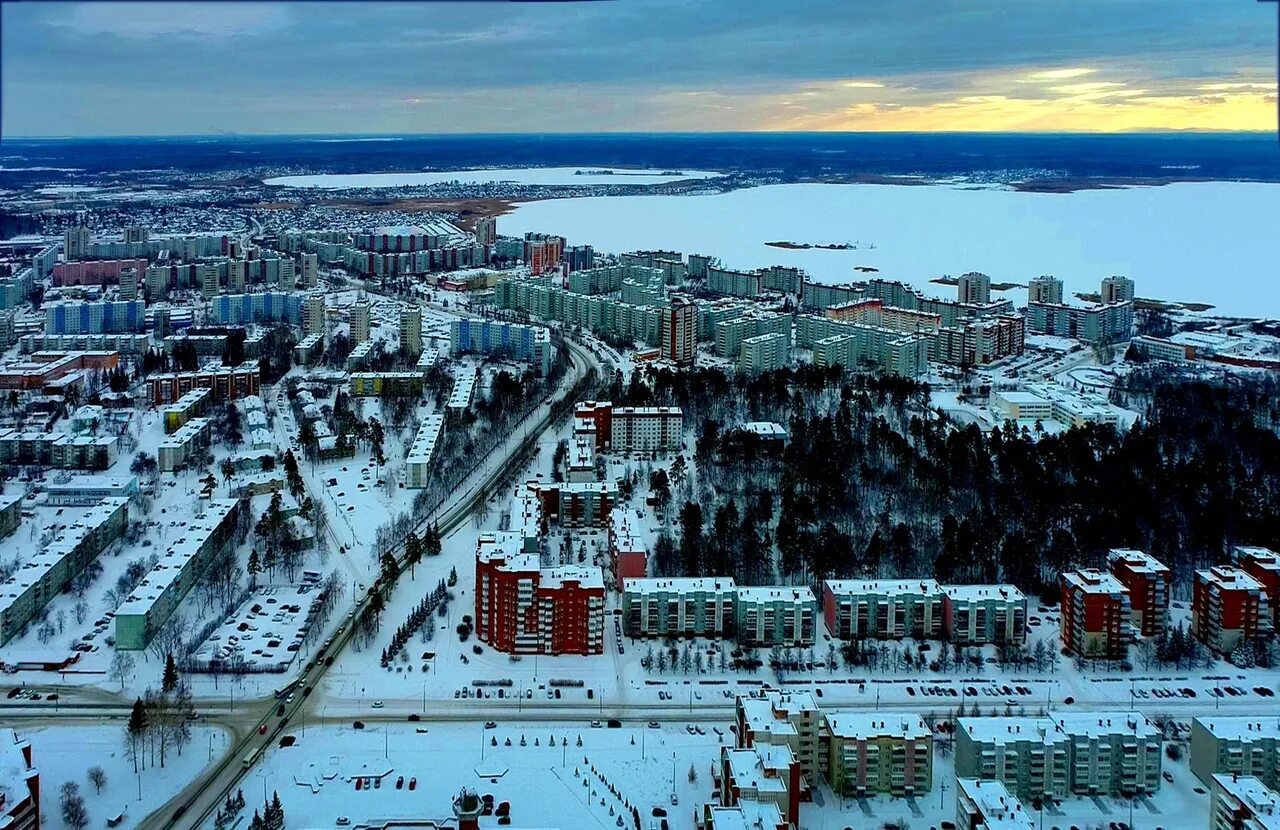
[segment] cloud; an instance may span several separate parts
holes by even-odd
[[[847,88],[871,89],[878,88],[883,88],[886,84],[869,81],[847,81],[842,85]]]
[[[258,3],[197,4],[160,2],[111,4],[83,3],[49,17],[48,23],[79,36],[109,35],[138,40],[169,38],[224,40],[275,33],[289,26],[292,17],[284,4]]]
[[[1099,70],[1093,68],[1075,67],[1039,71],[1027,76],[1024,81],[1030,83],[1048,82],[1071,79],[1095,73]]]

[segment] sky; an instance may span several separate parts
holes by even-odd
[[[1277,6],[1252,0],[601,0],[597,2],[247,3],[0,3],[0,86],[4,136],[506,132],[605,132],[781,130],[1084,132],[1167,130],[1275,130],[1277,122]]]

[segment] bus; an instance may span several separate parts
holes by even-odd
[[[244,758],[242,762],[243,768],[247,770],[251,768],[261,755],[262,749],[263,748],[259,747],[250,751]]]

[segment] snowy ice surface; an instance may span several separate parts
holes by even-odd
[[[729,268],[752,268],[780,264],[803,267],[816,282],[837,283],[873,276],[905,281],[937,296],[954,297],[954,288],[929,282],[937,277],[981,270],[997,281],[1024,284],[1031,278],[1046,273],[1064,279],[1066,292],[1097,291],[1101,278],[1118,273],[1135,279],[1138,296],[1214,304],[1216,314],[1280,317],[1280,293],[1273,289],[1280,270],[1280,246],[1275,245],[1274,229],[1280,222],[1280,185],[1212,181],[1054,194],[933,186],[799,184],[758,187],[717,194],[572,198],[525,203],[499,221],[501,233],[553,232],[608,253],[657,248],[715,255]],[[769,248],[767,242],[857,243],[855,250]],[[1024,305],[1026,289],[997,294]],[[854,270],[860,266],[880,269],[869,275]]]
[[[387,188],[419,186],[454,182],[469,183],[488,183],[507,182],[528,185],[650,185],[692,179],[706,179],[723,175],[715,172],[688,170],[675,171],[678,175],[659,170],[634,170],[584,166],[580,167],[545,167],[517,169],[486,169],[428,172],[409,172],[354,174],[326,174],[287,176],[266,179],[263,184],[290,187],[328,189],[359,188]],[[612,171],[606,175],[599,172],[605,170]]]

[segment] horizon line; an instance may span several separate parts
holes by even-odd
[[[192,140],[310,139],[319,138],[381,139],[392,138],[500,138],[537,137],[541,138],[675,136],[970,136],[1069,137],[1200,136],[1273,136],[1273,130],[1193,129],[1168,129],[1101,131],[1073,130],[1018,130],[790,130],[639,131],[550,132],[546,131],[517,132],[513,131],[489,132],[384,132],[366,133],[344,132],[320,133],[180,133],[53,135],[6,135],[0,132],[0,144],[9,141],[37,141]]]

